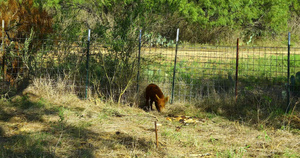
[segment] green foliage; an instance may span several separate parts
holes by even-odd
[[[89,28],[93,29],[94,36],[101,37],[112,40],[119,38],[123,40],[127,40],[134,36],[138,29],[156,34],[159,33],[164,37],[175,37],[176,28],[182,28],[193,29],[190,31],[197,32],[199,29],[203,31],[207,29],[216,29],[222,27],[230,29],[241,29],[245,37],[251,36],[260,37],[268,35],[277,35],[287,30],[287,23],[293,13],[299,14],[300,11],[299,2],[295,0],[264,0],[266,1],[254,0],[250,1],[246,0],[234,0],[230,1],[208,0],[193,1],[183,0],[161,0],[157,1],[149,0],[144,1],[132,0],[121,1],[119,0],[86,0],[64,1],[60,0],[50,1],[44,1],[36,0],[35,2],[53,12],[56,19],[55,27],[57,31],[67,35],[75,36],[81,36]],[[191,40],[191,37],[183,37],[182,40]],[[228,29],[222,29],[218,31],[224,31]],[[194,34],[195,37],[201,34]]]
[[[300,13],[300,2],[297,0],[290,0],[291,6],[291,12],[297,14],[299,17]]]
[[[175,38],[176,28],[185,29],[185,32],[192,32],[190,33],[181,33],[181,40],[199,42],[211,42],[211,40],[202,41],[203,31],[206,31],[209,37],[216,33],[220,35],[227,32],[232,32],[236,30],[240,30],[240,37],[248,41],[250,37],[259,38],[268,36],[273,37],[280,35],[288,30],[288,22],[293,15],[300,15],[300,4],[298,0],[266,0],[262,1],[258,0],[232,0],[228,1],[212,0],[157,0],[159,1],[147,0],[143,1],[137,0],[128,0],[124,1],[118,0],[48,0],[44,1],[40,0],[34,0],[35,5],[46,9],[54,17],[54,21],[53,27],[58,35],[52,38],[59,38],[63,37],[74,40],[86,36],[87,29],[92,29],[93,38],[100,37],[99,41],[112,41],[118,38],[125,40],[134,39],[139,29],[158,35],[158,33],[169,40]],[[220,38],[220,36],[215,36],[214,38]]]

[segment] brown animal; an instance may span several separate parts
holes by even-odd
[[[165,108],[165,105],[168,101],[169,97],[164,97],[164,96],[161,90],[157,85],[153,84],[149,84],[146,89],[146,93],[145,98],[146,96],[146,107],[150,109],[148,110],[153,110],[152,107],[153,102],[155,102],[156,109],[160,112]]]

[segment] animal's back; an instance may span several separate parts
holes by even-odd
[[[164,96],[161,90],[157,85],[153,84],[149,84],[146,89],[146,98],[150,98],[152,100],[156,100],[156,95],[160,98],[164,98]]]

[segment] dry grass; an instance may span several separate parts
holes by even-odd
[[[21,96],[17,96],[10,100],[1,100],[0,115],[0,157],[299,157],[300,145],[300,140],[299,129],[288,130],[276,129],[269,127],[265,127],[257,128],[240,121],[231,121],[224,117],[211,113],[204,112],[205,108],[203,103],[196,106],[185,104],[176,103],[172,105],[167,105],[167,109],[162,114],[155,111],[150,112],[146,112],[137,107],[133,107],[118,105],[111,103],[105,103],[99,99],[80,100],[73,94],[72,89],[67,91],[63,80],[55,83],[48,79],[36,79],[31,86],[26,89]],[[193,124],[185,125],[179,122],[166,120],[166,117],[175,115],[185,115],[192,116],[200,122]],[[156,148],[154,121],[157,121],[162,126],[158,126],[158,133],[159,147]]]

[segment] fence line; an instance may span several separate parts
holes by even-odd
[[[42,77],[49,76],[54,79],[63,78],[68,81],[68,87],[75,90],[79,96],[86,98],[89,90],[105,98],[128,101],[130,97],[134,94],[142,92],[147,84],[154,83],[158,84],[166,95],[172,95],[171,102],[193,102],[204,98],[208,98],[215,94],[227,96],[233,96],[237,97],[239,93],[244,93],[248,90],[253,89],[263,90],[267,93],[271,93],[283,99],[286,95],[288,106],[289,106],[289,96],[298,98],[300,91],[300,48],[290,48],[290,42],[287,47],[250,47],[240,46],[237,39],[237,46],[210,46],[183,44],[178,43],[178,35],[175,45],[166,46],[164,43],[153,43],[153,41],[143,41],[141,32],[140,30],[139,41],[130,41],[134,44],[130,48],[123,45],[107,45],[93,42],[91,45],[89,36],[87,43],[81,42],[69,43],[65,41],[39,40],[35,39],[31,41],[32,46],[36,46],[36,51],[34,55],[29,53],[22,39],[13,46],[2,36],[2,52],[1,61],[3,61],[1,72],[1,94],[6,93],[11,89],[15,87],[12,83],[17,82],[21,82],[24,76],[34,77]],[[12,76],[13,80],[7,80],[8,76]],[[135,53],[136,56],[128,57]],[[130,50],[132,54],[128,54]]]

